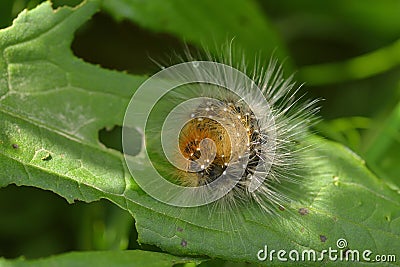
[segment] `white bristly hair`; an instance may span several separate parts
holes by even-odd
[[[225,196],[214,202],[213,210],[220,208],[224,210],[251,202],[257,203],[258,207],[269,213],[275,213],[277,209],[284,210],[295,193],[292,186],[302,181],[301,173],[305,170],[303,157],[306,150],[313,148],[309,145],[300,145],[309,133],[309,129],[317,120],[316,114],[319,109],[317,105],[318,100],[305,100],[303,96],[298,97],[298,92],[301,86],[294,84],[292,75],[286,80],[283,76],[283,71],[277,60],[271,59],[267,67],[263,67],[259,60],[251,70],[246,66],[244,57],[237,61],[233,57],[232,46],[228,46],[227,52],[220,57],[206,56],[207,61],[225,64],[234,68],[250,77],[256,86],[250,86],[246,83],[233,71],[226,71],[222,72],[217,68],[211,68],[206,74],[218,84],[223,84],[225,88],[235,88],[236,95],[221,87],[208,84],[195,84],[185,86],[172,94],[172,99],[168,100],[172,105],[196,97],[205,97],[215,99],[219,102],[212,104],[205,102],[190,109],[183,110],[183,116],[189,116],[194,119],[201,118],[198,123],[186,128],[182,128],[184,132],[179,133],[184,146],[186,142],[193,141],[193,146],[187,146],[189,152],[184,156],[190,160],[200,160],[199,156],[195,157],[190,149],[199,148],[199,140],[194,141],[195,137],[206,134],[212,136],[217,148],[215,163],[208,164],[211,159],[207,158],[200,172],[191,172],[183,170],[169,171],[174,181],[179,184],[189,186],[195,186],[210,183],[221,175],[229,179],[229,175],[235,175],[235,171],[227,174],[222,163],[230,164],[243,156],[248,158],[244,173],[234,188]],[[243,141],[243,133],[234,133],[247,128],[247,145],[236,151],[232,150],[230,159],[224,155],[218,154],[218,147],[221,151],[226,147],[227,141],[216,138],[223,130],[230,131],[229,136],[240,136],[241,140],[233,138],[229,140],[231,145]],[[250,183],[255,180],[259,181],[260,185],[256,190],[252,190]],[[254,90],[260,90],[268,105],[266,106]],[[195,57],[189,54],[184,61],[196,63]],[[194,74],[198,76],[199,80],[203,80],[204,72],[200,71]],[[237,123],[244,127],[225,127]],[[217,120],[225,122],[223,126],[218,126]],[[176,153],[184,154],[181,147]],[[267,167],[257,169],[259,165]],[[221,145],[217,142],[226,142]],[[201,153],[206,155],[205,150]]]

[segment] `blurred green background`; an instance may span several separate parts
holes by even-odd
[[[313,130],[325,137],[342,143],[364,158],[369,168],[398,191],[400,183],[400,0],[299,0],[259,0],[254,3],[285,46],[279,48],[287,53],[282,56],[288,69],[295,72],[295,80],[304,84],[301,92],[310,97],[323,99],[320,115],[322,120]],[[158,248],[137,244],[137,235],[131,215],[105,201],[90,204],[78,203],[71,205],[53,193],[33,188],[10,187],[0,189],[0,256],[11,258],[24,255],[28,258],[40,257],[72,250],[90,250],[140,248],[154,250]],[[179,55],[183,55],[186,44],[183,39],[167,32],[153,32],[127,19],[117,19],[108,12],[102,11],[97,14],[77,32],[72,48],[76,56],[105,68],[114,69],[134,74],[150,75],[160,69],[155,62],[175,61]],[[35,7],[41,1],[14,0],[1,0],[0,5],[0,28],[7,27],[22,9]],[[99,139],[108,146],[120,150],[120,128],[100,130]],[[65,4],[74,5],[81,1],[53,1],[55,7]],[[266,36],[259,40],[261,48],[270,41]],[[194,50],[201,48],[188,40],[189,49]],[[227,32],[228,39],[236,34]]]

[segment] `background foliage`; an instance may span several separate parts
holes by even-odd
[[[244,48],[250,61],[258,53],[267,58],[274,50],[277,57],[286,62],[287,72],[296,71],[296,80],[305,83],[303,90],[311,97],[324,98],[320,115],[324,119],[315,129],[322,135],[345,145],[364,158],[368,167],[394,189],[398,191],[400,168],[400,66],[400,21],[398,17],[400,9],[400,1],[388,0],[347,1],[343,0],[333,1],[261,1],[173,1],[151,0],[147,6],[140,1],[106,0],[102,2],[101,11],[79,29],[71,45],[73,54],[87,62],[98,64],[104,68],[113,69],[137,75],[148,75],[157,71],[158,67],[153,61],[176,61],[174,53],[181,54],[186,41],[192,50],[204,45],[212,49],[235,36],[235,42]],[[61,198],[49,192],[33,188],[10,186],[0,189],[0,255],[9,259],[23,255],[31,259],[69,251],[84,250],[104,250],[141,249],[160,251],[157,247],[138,243],[133,220],[130,214],[104,200],[88,204],[80,202],[70,206]],[[0,23],[3,28],[11,25],[13,19],[24,8],[34,8],[40,1],[17,0],[0,2]],[[120,131],[111,120],[104,129],[98,129],[99,140],[112,149],[120,149]],[[54,1],[54,7],[64,5],[63,1]],[[206,262],[202,265],[220,264],[222,262]],[[73,6],[80,1],[64,1]]]

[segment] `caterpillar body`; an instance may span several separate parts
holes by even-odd
[[[234,205],[241,203],[255,202],[262,210],[270,213],[285,207],[291,201],[291,193],[288,184],[301,182],[300,172],[303,168],[302,154],[309,147],[299,146],[307,136],[310,126],[315,122],[318,109],[317,100],[304,101],[296,96],[300,87],[296,87],[291,78],[284,79],[282,69],[275,60],[271,60],[267,68],[256,67],[248,77],[245,63],[234,66],[232,56],[216,59],[211,57],[206,61],[193,60],[165,69],[150,79],[157,80],[146,82],[135,94],[128,107],[125,123],[136,125],[142,120],[142,130],[145,136],[153,136],[144,140],[146,153],[135,159],[127,159],[128,166],[135,177],[140,177],[138,183],[149,194],[159,200],[172,205],[185,207],[205,205],[211,203]],[[139,164],[145,164],[143,156],[157,172],[141,171],[134,168]],[[152,102],[151,107],[141,110],[137,105]],[[168,167],[158,163],[162,157],[168,162]],[[149,90],[154,92],[155,97],[150,101]],[[157,179],[148,178],[155,173],[160,174]],[[157,139],[161,141],[153,143],[150,139]],[[147,124],[155,116],[155,122]]]

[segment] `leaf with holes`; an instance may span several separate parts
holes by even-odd
[[[309,141],[317,144],[318,148],[310,152],[315,159],[306,162],[310,170],[299,185],[294,188],[300,197],[278,215],[269,215],[252,208],[251,202],[245,209],[211,213],[208,206],[197,208],[178,208],[157,202],[140,190],[126,169],[122,155],[101,145],[97,139],[97,131],[107,126],[121,125],[125,108],[134,91],[145,78],[103,69],[84,62],[73,55],[70,48],[74,32],[98,10],[99,2],[89,0],[75,8],[63,7],[53,11],[49,2],[44,3],[32,10],[22,12],[10,27],[0,31],[0,161],[1,167],[0,186],[12,184],[33,186],[58,193],[69,201],[80,200],[88,202],[104,198],[129,211],[135,218],[140,242],[153,244],[169,252],[184,255],[202,255],[240,261],[258,262],[257,253],[267,245],[269,250],[298,250],[313,249],[318,253],[330,248],[337,249],[336,241],[341,238],[346,239],[350,250],[372,250],[371,260],[377,254],[396,254],[400,249],[400,195],[398,190],[389,187],[370,172],[362,160],[343,146],[314,137]],[[266,258],[265,264],[279,264],[274,253],[274,262]],[[323,254],[321,261],[328,262],[328,254]]]
[[[218,1],[208,0],[197,1],[175,0],[166,1],[162,0],[143,1],[131,0],[104,0],[102,5],[105,10],[118,20],[127,19],[145,28],[150,29],[156,32],[164,32],[178,37],[186,42],[199,46],[204,46],[212,53],[219,53],[220,47],[230,40],[234,40],[235,44],[239,46],[246,51],[247,60],[251,62],[255,58],[261,55],[268,58],[272,52],[282,60],[286,60],[286,68],[288,68],[291,60],[288,56],[286,45],[281,39],[276,30],[268,20],[268,18],[262,14],[261,9],[255,1],[237,0],[222,0]],[[234,51],[241,56],[242,51]],[[226,10],[228,12],[220,12]]]

